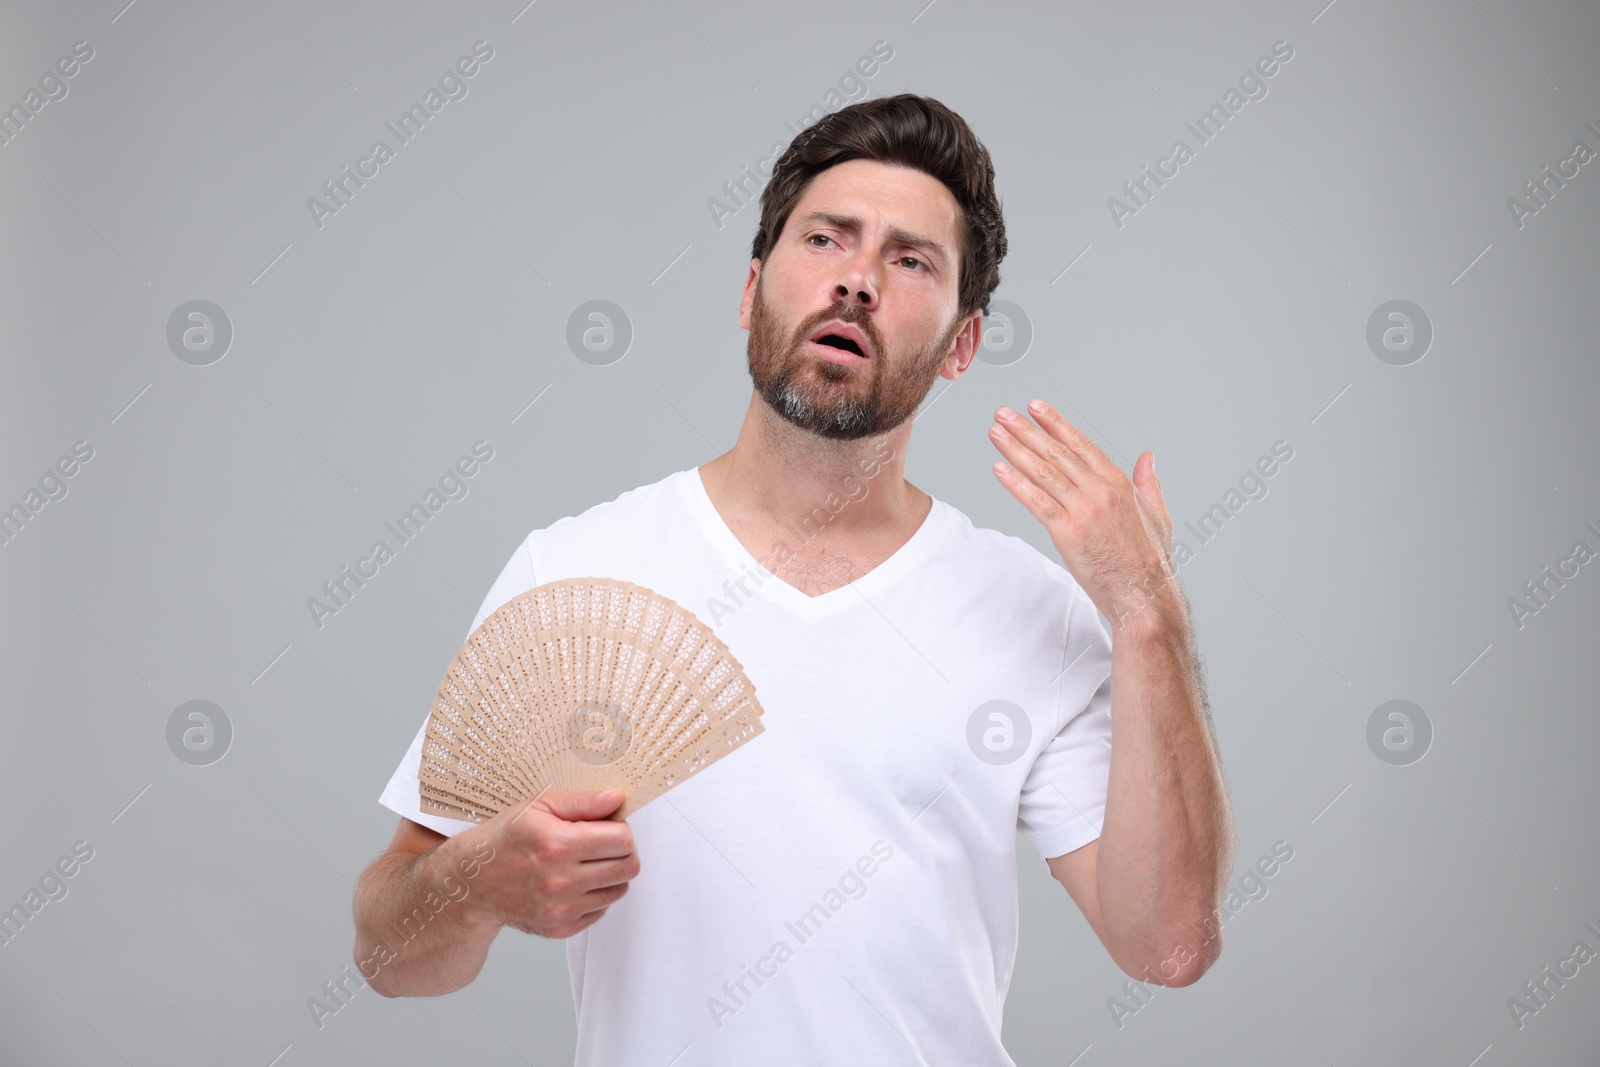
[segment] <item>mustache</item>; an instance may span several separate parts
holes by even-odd
[[[883,353],[885,349],[883,340],[865,309],[858,304],[837,303],[809,317],[798,328],[793,341],[794,346],[801,344],[811,333],[824,324],[835,320],[858,327],[866,336],[874,352]]]

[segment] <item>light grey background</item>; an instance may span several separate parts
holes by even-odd
[[[1588,563],[1519,628],[1507,602],[1581,540],[1600,551],[1595,404],[1600,163],[1590,163],[1519,229],[1506,201],[1581,140],[1600,151],[1600,9],[1578,2],[1116,4],[732,3],[181,3],[7,4],[0,18],[0,105],[16,104],[77,40],[95,55],[1,152],[0,506],[11,507],[80,439],[95,454],[0,552],[4,639],[0,907],[14,904],[80,839],[95,855],[0,953],[0,1058],[9,1063],[133,1064],[570,1063],[574,1030],[562,943],[504,932],[477,982],[449,998],[387,1001],[364,989],[319,1030],[306,1003],[351,957],[350,883],[393,833],[395,817],[376,803],[491,581],[527,532],[726,450],[750,396],[737,308],[757,206],[715,225],[706,201],[772,147],[880,39],[895,51],[866,89],[932,94],[962,113],[994,155],[1011,241],[1000,290],[1032,323],[1027,355],[935,384],[913,434],[907,477],[974,519],[1053,552],[1043,529],[995,480],[987,431],[995,407],[1044,396],[1090,433],[1123,470],[1153,448],[1170,508],[1195,557],[1183,566],[1237,818],[1238,876],[1281,839],[1295,855],[1226,926],[1224,955],[1203,980],[1115,1021],[1124,978],[1029,846],[1020,841],[1023,935],[1004,1034],[1019,1064],[1565,1064],[1591,1062],[1600,1038],[1600,963],[1590,963],[1519,1029],[1506,1002],[1600,926],[1595,703],[1600,564]],[[344,609],[317,628],[305,604],[481,438],[495,457]],[[305,204],[480,39],[495,57],[320,230]],[[1295,57],[1120,229],[1106,205],[1280,39]],[[216,302],[233,323],[232,349],[209,367],[181,362],[165,343],[171,313],[195,298]],[[623,307],[635,334],[625,358],[595,367],[567,349],[568,315],[593,298]],[[235,733],[222,761],[193,767],[167,748],[168,716],[195,698],[222,706]],[[1421,306],[1435,334],[1421,361],[1394,367],[1367,347],[1368,316],[1393,298]],[[1425,759],[1395,767],[1367,746],[1368,717],[1394,698],[1423,708],[1435,733]],[[1294,455],[1204,547],[1185,531],[1281,440]]]

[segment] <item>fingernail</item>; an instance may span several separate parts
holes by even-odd
[[[1017,413],[1008,406],[1001,406],[998,410],[999,417],[1006,420],[1011,420],[1017,418]]]

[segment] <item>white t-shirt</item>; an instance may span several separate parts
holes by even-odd
[[[869,1064],[1013,1065],[999,1037],[1019,932],[1015,849],[1019,831],[1045,859],[1072,851],[1100,836],[1110,760],[1110,640],[1089,599],[1066,570],[1018,538],[980,527],[937,498],[923,524],[895,554],[850,584],[811,598],[766,570],[723,521],[691,467],[529,534],[494,583],[470,632],[495,608],[539,583],[589,575],[643,584],[695,612],[728,646],[754,685],[765,731],[629,817],[642,871],[601,919],[566,941],[578,1030],[576,1067]],[[379,801],[405,817],[450,836],[474,825],[420,813],[418,791],[420,729]]]

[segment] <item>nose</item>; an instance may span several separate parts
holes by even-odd
[[[836,300],[848,302],[854,299],[868,310],[875,309],[878,297],[878,280],[876,276],[876,262],[862,248],[842,265],[840,277],[834,286],[833,293]]]

